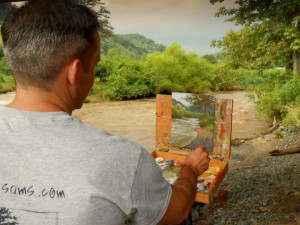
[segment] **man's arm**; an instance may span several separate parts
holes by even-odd
[[[204,147],[200,147],[191,153],[182,164],[178,178],[172,187],[172,194],[170,202],[167,210],[160,222],[160,224],[178,224],[184,220],[188,215],[191,210],[196,195],[197,187],[197,177],[201,174],[208,169],[209,162],[208,153],[206,152]]]

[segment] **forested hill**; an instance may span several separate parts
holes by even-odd
[[[112,37],[106,38],[101,42],[102,46],[101,47],[102,53],[103,55],[117,53],[125,53],[131,56],[138,58],[143,55],[146,54],[157,51],[159,52],[163,52],[164,51],[166,47],[164,45],[156,43],[152,40],[147,38],[142,35],[138,34],[114,34]]]

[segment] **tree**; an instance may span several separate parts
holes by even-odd
[[[161,53],[157,52],[146,55],[144,61],[144,70],[146,74],[150,77],[151,83],[154,87],[154,94],[160,93],[183,92],[200,93],[210,91],[212,87],[213,71],[213,66],[206,60],[201,58],[195,53],[188,53],[187,55],[180,45],[176,43],[174,43],[167,47],[165,51]]]
[[[267,48],[270,46],[283,57],[287,57],[284,60],[287,68],[292,67],[300,77],[300,9],[299,0],[267,0],[263,1],[259,0],[237,0],[235,4],[239,7],[228,9],[222,6],[216,14],[216,16],[225,15],[230,16],[229,21],[235,22],[235,24],[245,26],[244,34],[248,32],[250,33],[254,31],[254,39],[251,44],[251,51],[256,50],[254,54],[262,56],[266,50],[262,51],[263,50],[258,48]],[[231,47],[224,45],[229,42],[224,41],[218,44],[223,44],[223,48],[226,52]],[[222,2],[225,0],[209,0],[213,4]],[[261,38],[257,37],[259,28],[264,28],[260,33]],[[234,34],[231,31],[226,38],[228,39]],[[289,58],[294,60],[293,66],[290,65]],[[280,42],[276,47],[275,43],[279,41]],[[239,43],[243,42],[235,39]],[[272,58],[272,53],[268,55]],[[248,34],[248,40],[251,35]],[[251,58],[247,58],[253,60],[254,57]],[[242,36],[241,33],[237,36]],[[240,51],[241,54],[244,51]]]
[[[101,36],[105,38],[111,36],[113,33],[113,28],[111,25],[109,21],[110,15],[110,11],[106,9],[105,4],[99,0],[72,0],[75,2],[79,4],[83,4],[89,7],[94,9],[96,11],[98,19],[100,23],[101,27]]]
[[[223,49],[225,56],[226,54],[227,63],[230,67],[235,68],[242,67],[248,69],[256,69],[261,70],[276,66],[285,66],[287,70],[291,70],[293,62],[291,58],[292,57],[290,49],[287,42],[283,37],[285,27],[273,22],[268,21],[259,24],[255,24],[251,26],[247,26],[237,32],[229,31],[225,37],[220,41],[212,41],[212,45]]]
[[[211,54],[206,54],[201,57],[205,59],[212,64],[217,64],[218,62],[215,56]]]
[[[102,37],[112,36],[113,32],[113,28],[110,23],[109,21],[110,15],[110,11],[106,9],[105,4],[99,0],[71,0],[79,4],[83,4],[95,10],[101,26],[101,33]],[[13,10],[17,8],[16,6],[11,4],[12,3],[0,3],[1,4],[0,11],[0,23],[4,19],[11,9],[12,10]]]
[[[96,76],[100,78],[101,86],[98,92],[102,92],[102,96],[108,99],[121,100],[133,99],[147,97],[151,95],[151,86],[149,83],[149,78],[145,74],[141,72],[141,62],[129,56],[121,54],[118,54],[118,49],[111,49],[107,55],[101,60],[99,69],[96,73]]]
[[[108,38],[107,38],[101,42],[101,53],[102,55],[106,55],[112,48],[116,48],[120,49],[122,48],[126,50],[127,54],[129,53],[131,55],[136,58],[140,58],[145,54],[158,51],[161,52],[165,50],[165,46],[156,43],[152,40],[145,37],[139,34],[115,34]]]
[[[178,103],[174,106],[173,104],[172,109],[172,118],[182,118],[186,117],[187,111],[186,109],[182,104]]]

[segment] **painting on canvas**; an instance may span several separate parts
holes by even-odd
[[[208,151],[212,151],[213,147],[213,135],[215,112],[215,97],[211,95],[207,94],[197,94],[183,93],[174,92],[172,95],[172,115],[171,138],[171,145],[183,148],[195,149],[199,146],[205,145]]]

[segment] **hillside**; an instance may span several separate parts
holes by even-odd
[[[112,37],[106,38],[102,40],[101,52],[105,55],[109,52],[112,51],[116,51],[119,53],[124,53],[138,58],[143,55],[146,54],[157,51],[159,52],[163,52],[164,51],[166,47],[164,45],[156,43],[154,41],[139,34],[114,34]]]

